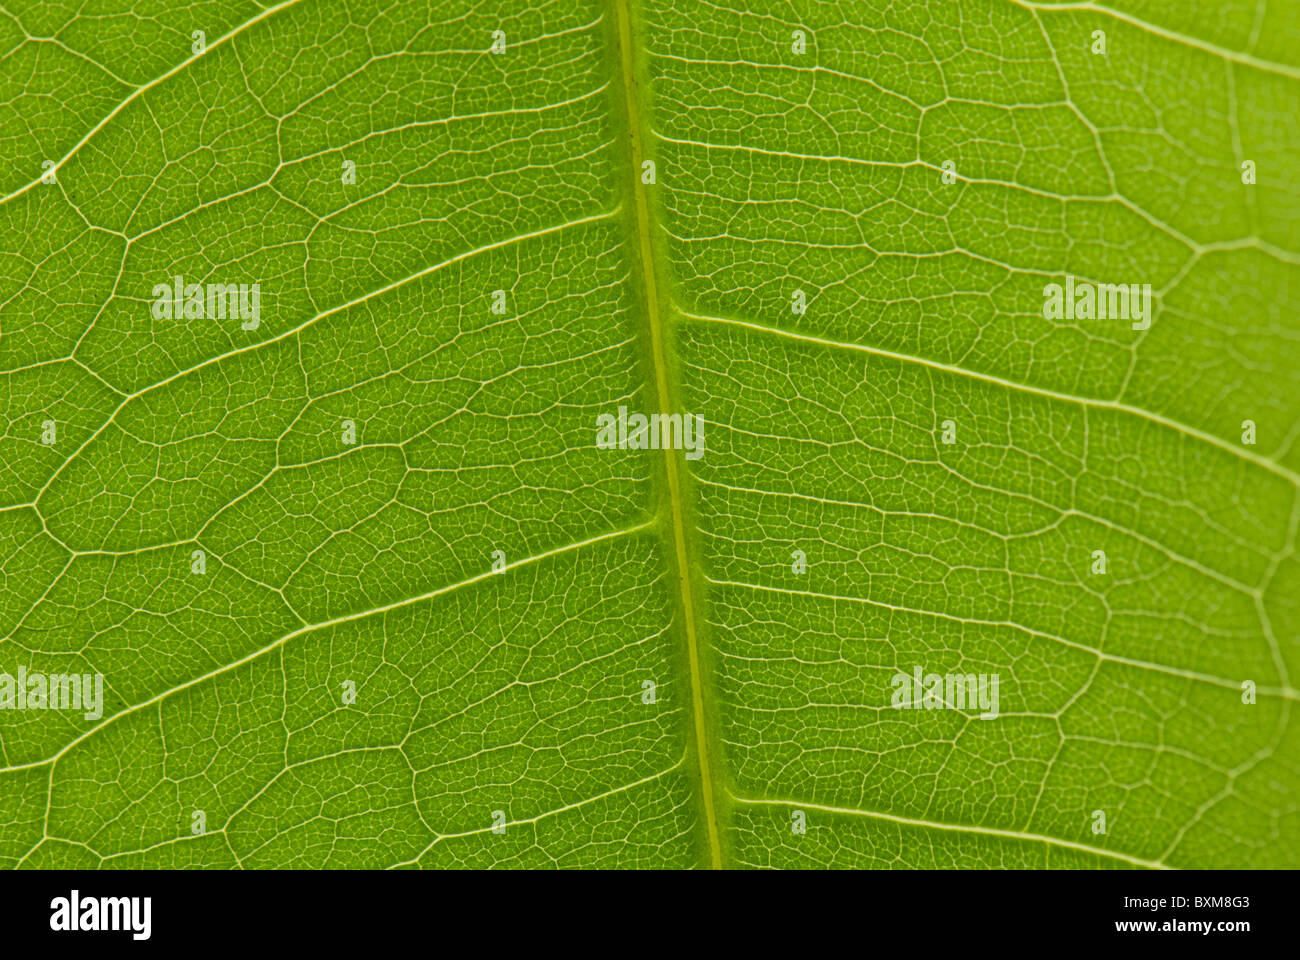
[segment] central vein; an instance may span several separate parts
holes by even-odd
[[[640,84],[636,74],[631,13],[628,0],[610,0],[615,18],[622,86],[625,98],[635,229],[635,255],[643,282],[658,411],[672,414],[667,365],[664,346],[664,324],[652,251],[651,218],[645,188],[640,181],[641,164],[645,157],[645,129],[638,101]],[[667,507],[676,557],[676,571],[680,589],[689,668],[695,747],[700,770],[702,798],[712,868],[722,866],[707,734],[699,640],[696,627],[695,601],[690,575],[682,491],[680,453],[668,444],[664,449],[668,491]]]

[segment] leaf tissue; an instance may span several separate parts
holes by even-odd
[[[12,868],[745,868],[1300,868],[1300,559],[1300,2],[982,0],[529,0],[324,0],[155,2],[2,0],[0,31],[0,865]]]

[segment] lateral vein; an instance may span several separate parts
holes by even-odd
[[[0,774],[35,768],[54,763],[75,746],[119,719],[157,703],[174,694],[226,673],[255,660],[300,636],[320,630],[390,612],[443,595],[511,570],[603,541],[637,533],[650,527],[655,521],[651,520],[631,527],[605,532],[581,541],[556,547],[538,554],[507,563],[501,571],[486,570],[464,580],[442,586],[418,595],[300,627],[235,661],[231,662],[162,692],[145,701],[110,716],[76,737],[54,755],[45,759],[0,768]]]
[[[1135,416],[1218,448],[1241,459],[1260,466],[1300,488],[1300,474],[1275,460],[1238,447],[1220,437],[1190,425],[1153,412],[1118,401],[1083,397],[975,371],[951,364],[858,343],[839,341],[750,321],[716,316],[694,314],[678,307],[682,316],[695,321],[723,324],[799,341],[886,358],[992,384],[1008,389],[1081,406],[1107,410]]]
[[[206,46],[203,51],[192,55],[153,80],[137,87],[108,114],[83,136],[52,168],[36,179],[0,199],[1,204],[20,196],[42,182],[42,178],[61,169],[91,138],[139,96],[178,73],[217,47],[231,40],[251,27],[284,9],[295,5],[301,0],[285,0],[278,5],[266,8],[262,12]]]
[[[1163,863],[1135,857],[1098,847],[1045,835],[1025,833],[1005,829],[928,821],[881,812],[795,801],[764,799],[753,799],[735,796],[732,798],[741,804],[797,807],[838,814],[859,816],[882,820],[902,825],[936,830],[994,836],[1010,839],[1041,843],[1119,860],[1135,866],[1156,870],[1169,870],[1174,869]]]

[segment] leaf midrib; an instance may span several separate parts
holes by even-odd
[[[625,207],[631,220],[633,268],[640,274],[652,368],[647,386],[659,413],[686,412],[676,410],[665,353],[665,326],[652,241],[652,217],[646,190],[639,180],[642,162],[647,159],[645,145],[650,126],[647,120],[648,106],[639,101],[646,85],[638,74],[635,51],[633,17],[629,0],[615,0],[610,4],[615,18],[614,41],[618,47],[615,86],[622,88],[627,128],[624,182],[632,195]],[[711,867],[718,870],[723,866],[707,726],[697,613],[698,600],[693,591],[681,475],[680,450],[663,449],[668,496],[662,503],[662,520],[669,526],[679,588],[689,676],[694,747],[699,769],[701,796]]]

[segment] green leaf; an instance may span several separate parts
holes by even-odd
[[[12,867],[1300,867],[1296,709],[1300,649],[1300,323],[1300,4],[1213,0],[713,3],[228,2],[18,1],[0,17],[0,864]],[[596,425],[619,411],[703,418],[703,447],[607,448]],[[1053,284],[1076,295],[1093,284],[1138,284],[1105,318],[1052,308]],[[76,675],[72,682],[43,706],[32,683]]]

